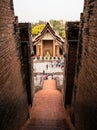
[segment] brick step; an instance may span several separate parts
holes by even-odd
[[[25,129],[22,130],[69,130],[71,129],[67,128],[65,122],[67,121],[63,120],[40,120],[42,119],[38,120],[33,119],[32,121],[31,119],[31,123],[29,122],[27,126],[26,125]]]
[[[46,80],[43,85],[43,89],[39,91],[34,95],[33,104],[31,111],[31,117],[28,122],[27,122],[22,130],[70,130],[70,128],[66,119],[65,109],[64,109],[62,93],[56,89],[56,81],[54,80]]]

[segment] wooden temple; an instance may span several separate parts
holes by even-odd
[[[62,55],[63,51],[64,39],[61,37],[54,31],[49,23],[47,23],[42,32],[37,36],[33,39],[33,42],[34,52],[36,56],[54,56],[52,57],[58,56],[58,57]]]

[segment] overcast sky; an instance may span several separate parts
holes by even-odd
[[[39,20],[49,21],[50,19],[59,20],[71,21],[80,20],[80,13],[84,11],[83,10],[84,0],[13,0],[14,2],[15,15],[19,17],[19,21],[22,22],[37,22]]]

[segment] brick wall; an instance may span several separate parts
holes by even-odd
[[[20,33],[19,28],[18,17],[16,15],[14,18],[14,28],[15,40],[17,47],[17,49],[20,57],[20,35],[19,37]]]
[[[72,96],[72,95],[74,84],[75,68],[76,63],[77,49],[78,40],[79,28],[79,22],[67,22],[66,25],[66,29],[67,45],[68,45],[67,49],[66,64],[66,74],[65,72],[66,76],[65,75],[66,79],[66,84],[65,89],[66,87],[65,106],[67,106],[67,105],[71,106]]]
[[[75,118],[75,122],[76,130],[96,130],[97,128],[97,0],[85,0],[84,10],[83,15],[81,18],[81,22],[82,24],[80,32],[82,33],[82,37],[81,42],[79,40],[79,46],[83,47],[82,48],[82,51],[79,51],[78,56],[78,61],[75,82],[77,94],[76,95],[76,105]]]
[[[31,91],[33,91],[32,87],[31,89],[32,85],[32,76],[31,78],[32,74],[31,61],[31,51],[32,47],[31,49],[32,44],[30,43],[32,43],[31,36],[31,24],[29,23],[19,23],[20,37],[20,46],[21,52],[20,50],[21,54],[21,59],[22,73],[24,84],[26,88],[28,100],[28,103],[32,105],[32,101],[33,95]]]
[[[78,76],[81,65],[81,61],[82,49],[82,42],[83,38],[82,40],[83,25],[83,13],[81,13],[81,18],[79,28],[80,32],[79,30],[79,34],[78,39],[79,37],[78,42],[77,52],[76,65],[75,73],[74,84],[72,98],[71,112],[71,119],[74,126],[75,126],[75,108],[76,102],[75,104],[76,98],[77,85],[78,81]]]
[[[12,0],[0,0],[0,130],[19,130],[24,124],[28,117],[28,112],[27,97],[25,88],[23,87],[21,73],[20,67],[20,63],[17,48],[17,44],[15,39],[14,24],[14,18],[13,5]]]

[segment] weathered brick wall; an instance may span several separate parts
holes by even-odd
[[[0,130],[19,130],[24,124],[28,117],[28,112],[27,97],[25,89],[23,86],[22,81],[20,70],[20,64],[18,55],[15,40],[14,24],[14,19],[13,4],[12,0],[0,0]]]
[[[67,54],[68,52],[68,54],[66,58],[66,77],[65,75],[66,79],[66,84],[65,88],[66,87],[65,106],[69,105],[70,106],[71,106],[72,96],[73,88],[74,84],[75,68],[76,63],[77,49],[78,40],[79,28],[79,22],[67,22],[66,27],[66,33],[67,39],[68,49],[67,47],[68,51]]]
[[[77,55],[82,56],[78,58],[78,62],[79,66],[77,66],[76,77],[77,75],[75,83],[77,87],[76,92],[77,90],[76,99],[76,105],[75,118],[75,122],[76,130],[96,130],[97,128],[97,0],[85,0],[84,10],[83,15],[83,19],[82,17],[81,22],[83,25],[81,29],[82,33],[82,41],[81,48],[82,46],[82,51],[79,51],[79,54]]]
[[[20,34],[19,28],[18,17],[16,15],[14,18],[14,29],[15,39],[17,47],[17,49],[19,52],[20,55],[20,38],[19,34]]]
[[[31,24],[29,23],[19,23],[20,36],[20,40],[21,56],[21,62],[22,70],[23,78],[27,93],[28,101],[28,103],[32,105],[32,100],[33,96],[32,91],[33,91],[32,86],[33,88],[32,83],[32,70],[31,66],[32,68],[31,63],[31,51],[32,47],[31,49],[32,44],[31,35]]]
[[[78,76],[81,65],[81,61],[82,51],[82,40],[83,26],[83,22],[84,24],[83,19],[83,13],[81,13],[81,18],[79,28],[80,32],[79,30],[79,34],[78,38],[79,37],[78,41],[78,45],[77,49],[78,47],[77,52],[76,64],[75,75],[74,83],[73,92],[72,99],[71,112],[71,119],[74,126],[75,124],[75,106],[76,102],[75,104],[76,98],[77,85],[78,81]]]

